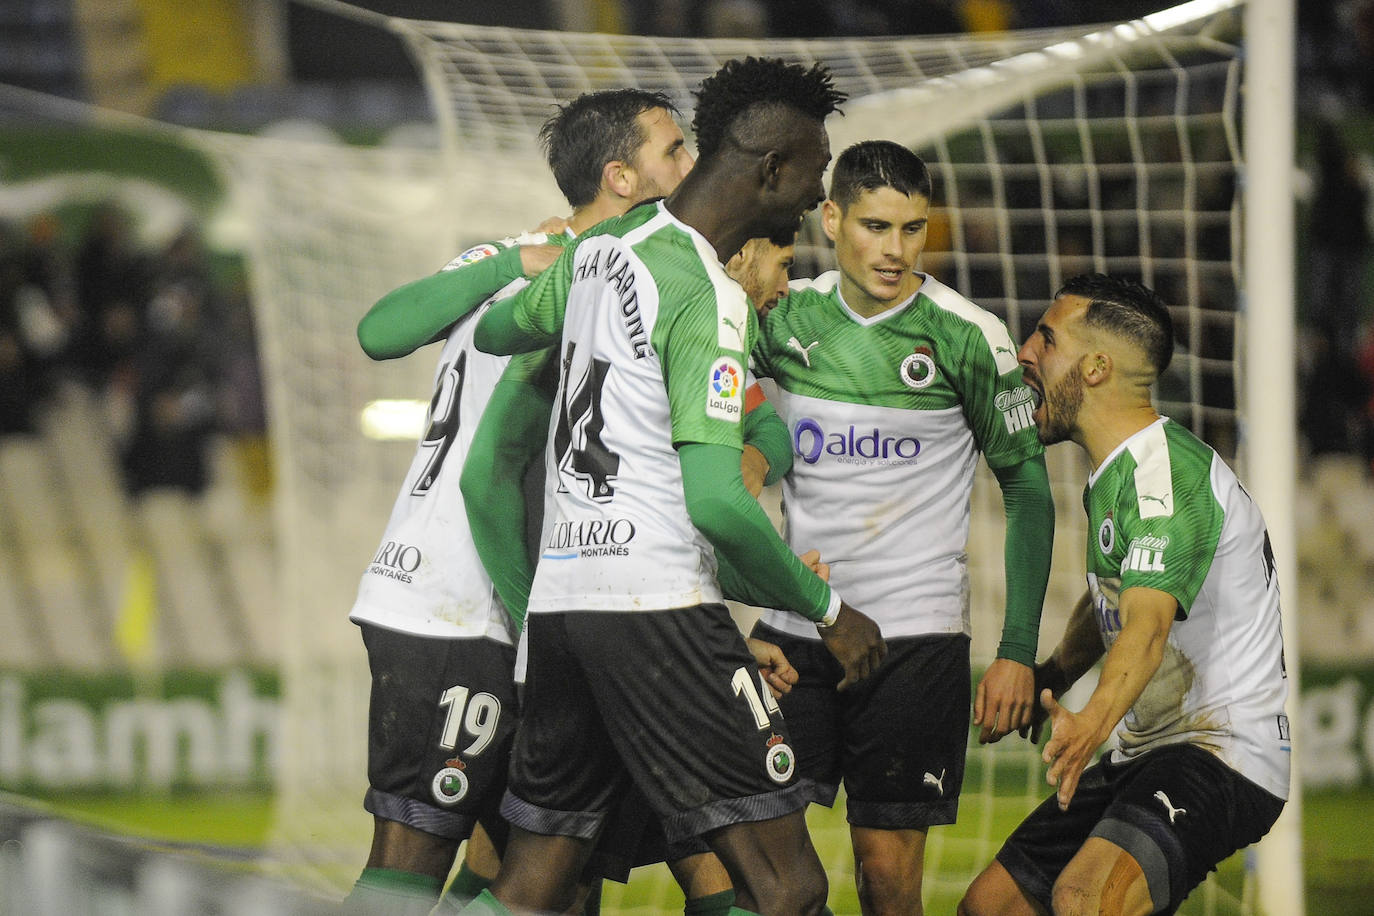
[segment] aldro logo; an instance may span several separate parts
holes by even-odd
[[[828,454],[845,463],[868,463],[873,462],[904,464],[914,461],[921,451],[921,443],[916,437],[888,435],[875,426],[871,431],[859,431],[851,423],[844,432],[827,432],[814,418],[804,417],[797,422],[792,434],[794,453],[808,464],[816,464],[823,454]]]
[[[406,583],[414,581],[412,575],[418,568],[422,561],[422,553],[418,547],[394,541],[388,540],[379,549],[370,564],[368,572]]]
[[[790,780],[795,770],[796,763],[794,752],[779,734],[772,733],[767,742],[768,749],[765,760],[767,773],[770,779],[779,784],[785,784]]]

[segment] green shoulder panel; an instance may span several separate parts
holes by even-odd
[[[1185,429],[1167,420],[1138,433],[1102,472],[1085,495],[1094,527],[1089,544],[1089,569],[1111,577],[1119,576],[1122,590],[1135,586],[1153,588],[1173,595],[1186,615],[1209,573],[1224,522],[1224,510],[1212,489],[1211,470],[1216,453]]]
[[[724,273],[712,250],[704,249],[699,239],[673,226],[666,226],[634,249],[654,277],[658,298],[658,313],[650,336],[651,344],[660,361],[670,405],[673,443],[691,442],[742,447],[746,358],[750,341],[749,303],[741,287]]]

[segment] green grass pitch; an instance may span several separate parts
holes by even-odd
[[[205,843],[240,848],[264,845],[271,829],[273,802],[268,793],[209,793],[166,796],[67,797],[35,800],[51,812],[113,832],[168,842]],[[1374,821],[1374,789],[1353,792],[1313,794],[1303,799],[1303,822],[1306,894],[1309,916],[1367,916],[1374,893],[1374,849],[1368,841],[1368,824]],[[983,811],[984,799],[970,795],[963,800],[959,825],[934,829],[928,849],[928,862],[938,854],[941,866],[963,871],[978,868],[995,849],[979,854],[970,840],[985,813],[992,817],[991,837],[1002,838],[1026,810],[1022,799],[1001,799],[989,813]],[[837,916],[859,913],[842,811],[812,807],[807,819],[831,881],[830,904]],[[680,912],[681,897],[665,867],[637,869],[627,886],[608,884],[603,899],[603,913],[633,916]],[[1216,880],[1229,898],[1240,899],[1243,876],[1242,856],[1224,862]],[[934,886],[926,907],[930,914],[953,913],[961,888]],[[1184,907],[1183,914],[1203,913],[1200,889]],[[1236,912],[1235,906],[1221,905],[1217,913]],[[359,809],[360,829],[365,829],[365,814]]]

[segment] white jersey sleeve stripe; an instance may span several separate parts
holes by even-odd
[[[1161,419],[1130,441],[1128,447],[1136,463],[1134,475],[1139,515],[1143,519],[1172,516],[1174,507],[1172,480],[1172,469],[1163,422]]]

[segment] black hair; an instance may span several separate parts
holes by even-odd
[[[1163,374],[1171,361],[1174,345],[1173,321],[1168,306],[1158,294],[1135,280],[1101,274],[1084,274],[1068,279],[1056,294],[1056,298],[1065,295],[1080,296],[1091,301],[1083,319],[1088,326],[1103,329],[1133,342],[1144,352],[1157,377]]]
[[[829,197],[844,211],[864,192],[889,187],[906,195],[923,197],[929,202],[932,189],[932,182],[929,170],[923,160],[909,149],[894,142],[882,140],[871,140],[857,143],[844,150],[837,160],[832,173]]]
[[[590,204],[600,191],[602,171],[606,163],[613,161],[631,162],[646,138],[645,132],[637,122],[638,115],[656,108],[664,109],[677,117],[680,113],[665,93],[628,88],[585,93],[559,108],[541,127],[539,138],[556,181],[568,202],[574,208]]]
[[[728,61],[712,76],[704,80],[695,95],[697,104],[692,125],[696,138],[698,160],[708,160],[716,154],[727,139],[744,148],[766,145],[767,139],[761,133],[776,126],[767,115],[766,108],[789,109],[822,123],[847,98],[847,94],[833,87],[831,72],[822,64],[814,64],[809,68],[777,58],[747,57]]]

